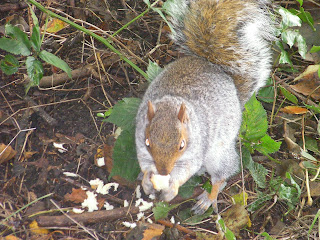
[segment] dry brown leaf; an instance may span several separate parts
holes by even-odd
[[[13,158],[16,154],[17,152],[10,146],[4,145],[6,144],[1,143],[0,146],[0,164],[3,163],[7,162],[8,161]]]
[[[299,76],[295,79],[295,81],[300,80],[299,83],[295,84],[296,85],[291,85],[291,88],[300,93],[306,96],[308,96],[311,94],[312,99],[319,100],[320,98],[320,88],[316,89],[320,84],[320,80],[318,76],[318,70],[320,65],[311,65]]]
[[[298,115],[307,113],[308,111],[308,109],[302,107],[294,106],[286,106],[288,107],[281,108],[281,111],[285,113],[292,114],[298,114]]]
[[[142,240],[150,240],[154,238],[155,237],[156,237],[160,236],[165,228],[163,225],[155,224],[149,224],[147,229],[144,231],[143,238]]]
[[[234,205],[223,213],[221,215],[226,225],[236,236],[239,235],[241,229],[247,225],[250,221],[249,215],[247,211],[244,206],[239,204],[236,204]]]
[[[87,196],[86,191],[80,188],[78,189],[73,188],[71,194],[67,194],[64,196],[64,200],[66,201],[70,201],[76,203],[82,203],[86,198],[87,200]]]

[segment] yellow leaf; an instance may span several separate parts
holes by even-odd
[[[69,25],[64,22],[58,19],[53,19],[48,23],[46,31],[50,33],[55,33],[61,30],[67,26]]]
[[[29,229],[30,227],[31,232],[38,234],[49,234],[50,231],[47,229],[43,228],[39,228],[38,224],[36,220],[32,221],[29,225]]]
[[[242,205],[247,206],[247,203],[248,195],[245,191],[243,195],[243,192],[240,193],[232,196],[236,204],[238,204]]]

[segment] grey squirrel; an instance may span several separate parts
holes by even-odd
[[[180,186],[195,174],[204,170],[211,175],[212,188],[211,193],[204,192],[198,197],[198,201],[194,207],[195,213],[203,213],[212,205],[216,209],[217,194],[224,188],[226,180],[238,171],[240,164],[236,146],[244,105],[254,92],[258,91],[265,83],[270,74],[271,66],[271,56],[270,43],[273,38],[274,28],[267,5],[270,1],[264,0],[175,0],[170,9],[171,20],[174,30],[170,36],[180,47],[186,56],[169,64],[150,84],[144,96],[136,117],[136,131],[135,136],[138,161],[143,174],[142,186],[146,195],[160,191],[160,199],[167,201],[172,200],[177,194]]]

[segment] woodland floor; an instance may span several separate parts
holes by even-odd
[[[150,239],[163,231],[162,237],[153,239],[195,239],[195,232],[204,233],[196,239],[220,239],[216,225],[214,214],[195,224],[172,224],[169,219],[174,216],[176,223],[180,221],[180,213],[191,207],[191,203],[187,202],[172,211],[167,218],[152,225],[145,219],[152,218],[152,213],[149,209],[134,231],[124,225],[123,222],[136,222],[138,210],[133,206],[136,198],[135,188],[138,182],[130,183],[120,180],[119,188],[108,195],[98,195],[99,210],[91,213],[82,213],[71,222],[63,214],[75,207],[79,207],[84,197],[80,187],[89,187],[88,181],[98,178],[106,183],[114,180],[108,180],[108,170],[97,166],[95,162],[101,153],[100,149],[104,149],[104,155],[111,155],[112,143],[109,136],[114,133],[116,127],[98,117],[96,113],[103,113],[124,97],[141,97],[146,87],[146,82],[144,78],[105,46],[71,27],[67,27],[56,33],[45,35],[42,48],[55,54],[67,62],[72,69],[80,72],[78,76],[54,87],[45,86],[32,88],[25,94],[25,68],[20,69],[16,75],[8,76],[0,71],[0,144],[9,145],[17,152],[11,160],[0,163],[0,238],[9,239]],[[283,163],[277,166],[266,158],[258,155],[254,155],[254,160],[264,165],[269,171],[268,180],[274,172],[279,176],[290,168],[295,168],[291,172],[300,176],[302,193],[299,204],[287,214],[288,209],[287,204],[275,195],[256,211],[243,216],[244,207],[232,212],[229,218],[232,226],[243,218],[250,219],[251,224],[241,225],[241,230],[236,226],[233,230],[240,239],[266,239],[260,234],[266,232],[275,239],[307,239],[308,231],[320,206],[319,199],[320,188],[316,181],[312,189],[313,204],[309,206],[306,202],[305,173],[299,166],[301,159],[294,158],[293,150],[288,148],[284,140],[284,114],[280,110],[268,132],[272,138],[283,142],[280,151],[271,156]],[[157,12],[151,11],[114,37],[114,45],[132,61],[145,71],[150,59],[163,67],[180,55],[168,37],[169,29]],[[105,31],[96,32],[106,38],[146,9],[146,4],[142,1],[77,1],[55,0],[57,1],[38,1],[55,12],[62,12],[80,20],[75,20],[79,24],[87,22]],[[257,198],[256,186],[249,172],[244,170],[243,177],[240,173],[232,178],[220,197],[219,209],[221,213],[233,206],[229,196],[245,188],[249,203]],[[29,33],[30,19],[30,12],[25,4],[7,0],[0,3],[0,36],[3,36],[3,28],[8,19],[22,25]],[[303,124],[301,115],[295,116],[296,127],[294,134],[298,142],[302,139],[300,126],[305,126],[305,133],[318,141],[317,115],[307,116]],[[285,87],[307,67],[313,63],[296,59],[295,63],[296,73],[284,73],[277,70],[274,75],[275,81]],[[272,102],[263,104],[270,117],[273,106],[277,112],[284,99],[284,96],[278,96],[274,107]],[[45,70],[44,77],[61,73],[59,69],[44,64]],[[319,239],[317,221],[310,233],[310,239]],[[101,210],[105,199],[115,206],[114,210]],[[45,15],[34,7],[41,26],[45,23]],[[63,143],[67,151],[61,154],[52,143]],[[315,10],[319,13],[320,6],[310,5],[309,11]],[[75,173],[82,177],[68,177],[64,172]],[[123,208],[124,199],[129,202],[129,208]],[[36,224],[50,230],[42,230],[31,224]],[[268,187],[260,190],[262,194],[268,191]],[[0,51],[0,60],[6,54]],[[55,75],[55,81],[62,76]],[[149,200],[142,192],[144,199]],[[51,193],[43,199],[39,198]],[[94,29],[84,24],[89,29]],[[312,100],[318,104],[318,100]]]

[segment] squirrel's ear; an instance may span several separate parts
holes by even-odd
[[[178,118],[181,122],[182,123],[186,123],[188,119],[187,113],[186,111],[186,107],[184,103],[182,103],[178,114]]]
[[[148,109],[147,116],[149,121],[151,121],[153,118],[155,114],[153,105],[152,104],[150,100],[148,102]]]

